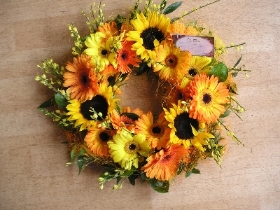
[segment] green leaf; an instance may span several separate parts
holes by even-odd
[[[242,54],[235,64],[233,68],[236,68],[238,64],[239,64],[242,59]]]
[[[123,174],[122,175],[122,176],[127,177],[128,177],[134,173],[134,170],[125,170]]]
[[[186,178],[190,176],[192,174],[200,174],[200,170],[199,170],[195,168],[191,169],[193,170],[188,171],[185,175]]]
[[[228,116],[229,116],[230,112],[230,110],[228,108],[224,113],[220,115],[220,118],[224,118]]]
[[[65,110],[67,105],[68,105],[68,102],[66,98],[59,92],[54,95],[54,96],[56,104],[62,109]]]
[[[186,178],[190,176],[192,173],[192,171],[188,171],[185,175]]]
[[[195,168],[193,168],[192,171],[193,174],[200,174],[200,170],[199,170]]]
[[[84,162],[84,156],[78,156],[77,161],[78,168],[79,170],[79,175],[80,173],[82,170],[82,169]]]
[[[116,18],[115,19],[116,24],[118,29],[120,30],[123,22],[124,22],[125,18],[122,16],[118,14]]]
[[[161,181],[156,179],[152,179],[151,181],[150,179],[150,186],[156,191],[160,193],[165,193],[169,191],[169,182],[167,181]]]
[[[47,108],[53,106],[53,101],[54,100],[50,99],[46,101],[41,104],[38,108]]]
[[[132,175],[128,177],[129,181],[131,185],[135,186],[135,181],[138,177],[138,175],[134,174],[132,174]]]
[[[166,0],[162,0],[161,4],[160,5],[160,11],[161,11],[165,8],[167,3]]]
[[[141,62],[138,68],[134,68],[133,70],[135,73],[135,75],[141,75],[146,72],[150,70],[151,70],[151,69],[146,62],[142,62],[142,64]]]
[[[223,63],[221,62],[213,66],[211,70],[210,69],[210,74],[218,77],[220,82],[224,82],[227,79],[228,75],[228,69],[226,65]]]
[[[76,147],[78,146],[74,145],[72,149],[70,154],[70,158],[71,162],[73,162],[76,155]]]
[[[125,115],[126,116],[134,121],[138,120],[139,116],[137,114],[133,113],[123,113],[120,115]]]
[[[183,2],[177,2],[173,3],[166,8],[163,13],[163,14],[167,14],[171,13],[177,9],[182,3]]]

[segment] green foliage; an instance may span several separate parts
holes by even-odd
[[[137,114],[133,113],[129,113],[125,112],[125,113],[120,114],[123,115],[133,120],[134,121],[138,120],[139,116]]]
[[[144,73],[149,71],[150,69],[151,71],[151,66],[150,68],[146,62],[142,62],[142,64],[141,62],[138,68],[134,68],[133,70],[136,76],[137,75],[142,75]]]
[[[63,109],[61,110],[66,110],[66,106],[68,105],[68,101],[65,97],[65,96],[60,93],[62,92],[59,92],[54,95],[55,101],[59,108]]]
[[[167,4],[166,0],[162,0],[162,1],[160,5],[160,11],[161,11],[165,8]]]
[[[177,9],[179,7],[181,7],[179,6],[183,3],[181,2],[175,2],[173,3],[166,8],[163,13],[163,14],[167,14],[171,13]]]
[[[220,82],[222,82],[226,81],[226,80],[228,76],[228,69],[226,65],[224,63],[220,62],[216,64],[215,64],[210,71],[210,74],[213,75],[217,76],[218,77]]]
[[[53,99],[50,99],[44,102],[38,107],[39,109],[44,108],[48,108],[52,106],[53,106]]]
[[[169,190],[169,182],[167,181],[162,181],[155,179],[151,179],[150,181],[149,179],[150,186],[156,191],[160,193],[167,193]]]
[[[220,115],[220,118],[224,118],[230,115],[231,112],[228,108],[224,113]]]
[[[192,174],[200,174],[200,170],[199,170],[195,168],[191,169],[193,170],[188,171],[185,175],[186,178],[190,176]]]

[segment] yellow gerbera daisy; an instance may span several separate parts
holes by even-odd
[[[211,66],[210,65],[212,61],[212,59],[211,57],[201,56],[192,56],[190,62],[190,64],[188,68],[185,68],[186,74],[185,72],[184,76],[178,79],[178,82],[181,83],[181,87],[183,91],[183,93],[187,98],[189,93],[185,92],[184,93],[184,88],[188,85],[190,81],[192,81],[195,76],[202,73],[208,74],[210,71]]]
[[[170,129],[167,126],[168,122],[165,120],[164,116],[164,112],[162,112],[156,122],[154,122],[153,114],[150,112],[146,113],[148,114],[144,114],[137,120],[136,125],[135,132],[139,134],[144,134],[149,142],[151,147],[154,148],[160,149],[166,146],[166,145],[169,140]]]
[[[123,169],[129,170],[133,167],[138,168],[139,156],[140,155],[144,157],[148,156],[150,150],[148,141],[146,141],[146,137],[144,135],[140,134],[134,135],[134,136],[130,133],[124,130],[121,133],[117,134],[113,137],[113,141],[108,141],[108,143],[110,150],[110,154],[114,161],[115,162],[120,164]]]
[[[134,41],[135,43],[132,47],[133,50],[136,50],[137,55],[140,55],[142,60],[148,61],[150,57],[155,57],[155,53],[154,50],[156,46],[166,39],[169,34],[168,32],[168,28],[170,24],[170,19],[166,17],[166,16],[162,14],[158,14],[157,12],[149,12],[146,18],[144,13],[136,14],[136,18],[130,21],[133,26],[135,31],[129,31],[127,34],[127,40]]]
[[[83,102],[79,102],[77,99],[71,100],[70,99],[70,104],[68,104],[66,108],[68,111],[67,115],[71,115],[68,119],[72,121],[76,121],[74,127],[79,127],[80,125],[80,131],[81,131],[93,125],[94,125],[95,121],[100,121],[106,118],[115,108],[116,103],[117,99],[113,98],[113,94],[112,87],[106,87],[105,85],[101,85],[98,94],[94,96],[91,100],[87,100]]]
[[[168,110],[164,108],[166,120],[170,123],[168,125],[171,129],[170,138],[170,142],[174,144],[182,144],[186,147],[188,147],[192,145],[197,146],[200,150],[202,145],[206,144],[205,143],[205,139],[209,138],[213,138],[212,134],[211,134],[204,132],[198,132],[198,130],[204,128],[204,123],[201,123],[195,119],[191,118],[186,107],[182,106],[182,102],[178,100],[178,105],[173,104],[173,107]]]
[[[207,122],[207,123],[216,122],[220,115],[224,113],[226,109],[225,105],[228,101],[229,91],[226,86],[223,82],[219,82],[217,77],[213,76],[209,77],[205,74],[198,74],[190,84],[188,88],[189,89],[190,97],[192,98],[189,110],[191,117],[200,121]]]
[[[164,44],[157,47],[155,51],[157,56],[155,58],[155,62],[153,66],[154,68],[153,67],[154,72],[158,72],[160,78],[166,80],[175,80],[179,77],[183,76],[186,68],[189,68],[190,64],[191,56],[190,52],[186,51],[180,51],[180,49],[176,47],[172,44],[164,43]]]
[[[93,61],[100,70],[102,70],[108,65],[111,63],[115,68],[117,67],[116,56],[118,55],[112,49],[115,43],[114,44],[115,40],[114,37],[110,37],[107,39],[105,39],[107,35],[101,32],[97,32],[94,34],[90,34],[90,36],[86,39],[85,44],[88,48],[83,51],[88,55],[92,56]]]
[[[113,139],[113,136],[115,132],[112,130],[97,128],[96,126],[92,126],[89,130],[84,140],[86,143],[86,144],[93,154],[94,154],[98,156],[103,156],[108,157],[110,156],[109,152],[109,148],[107,143],[108,141]]]

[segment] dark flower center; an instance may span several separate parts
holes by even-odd
[[[105,142],[109,141],[110,137],[108,133],[103,131],[99,133],[99,138],[101,141],[107,143]]]
[[[161,133],[161,128],[157,126],[156,126],[152,128],[152,132],[155,134],[157,134]]]
[[[207,94],[204,94],[202,99],[205,104],[209,104],[210,103],[212,99],[210,94],[206,93]]]
[[[163,32],[158,29],[154,27],[152,27],[145,29],[141,34],[140,36],[143,40],[143,45],[145,48],[146,49],[150,50],[154,50],[155,46],[154,45],[154,40],[156,39],[160,42],[164,40],[164,36]]]
[[[110,86],[113,86],[115,83],[115,77],[113,76],[109,76],[107,79],[108,82]]]
[[[109,53],[108,52],[106,49],[102,49],[101,52],[102,55],[105,56]]]
[[[188,113],[186,112],[183,113],[177,116],[176,117],[174,121],[174,125],[176,129],[175,135],[180,139],[189,139],[195,136],[193,135],[191,125],[196,129],[198,129],[199,124],[197,120],[190,118]]]
[[[123,52],[121,53],[121,57],[124,61],[125,60],[128,58],[127,52]]]
[[[90,110],[94,109],[97,114],[100,113],[102,113],[102,117],[98,116],[97,119],[97,120],[101,120],[105,118],[107,116],[108,108],[109,106],[107,101],[104,97],[100,95],[95,95],[91,100],[87,100],[81,104],[80,109],[80,111],[84,118],[85,118],[88,120],[93,120],[91,116],[91,115],[95,114]]]
[[[198,73],[196,69],[193,68],[188,71],[189,75],[193,77]]]
[[[129,149],[132,150],[134,150],[138,147],[136,145],[132,143],[132,144],[129,145]]]
[[[166,65],[169,67],[173,68],[177,66],[178,60],[177,56],[176,56],[172,54],[171,54],[167,56],[165,60]]]
[[[86,74],[82,74],[80,78],[81,82],[83,85],[87,85],[88,83],[88,76]]]

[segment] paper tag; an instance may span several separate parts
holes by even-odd
[[[182,52],[183,51],[188,51],[193,55],[197,56],[201,56],[214,57],[214,37],[201,37],[197,36],[179,35],[172,35],[173,40],[176,46],[180,48]]]

